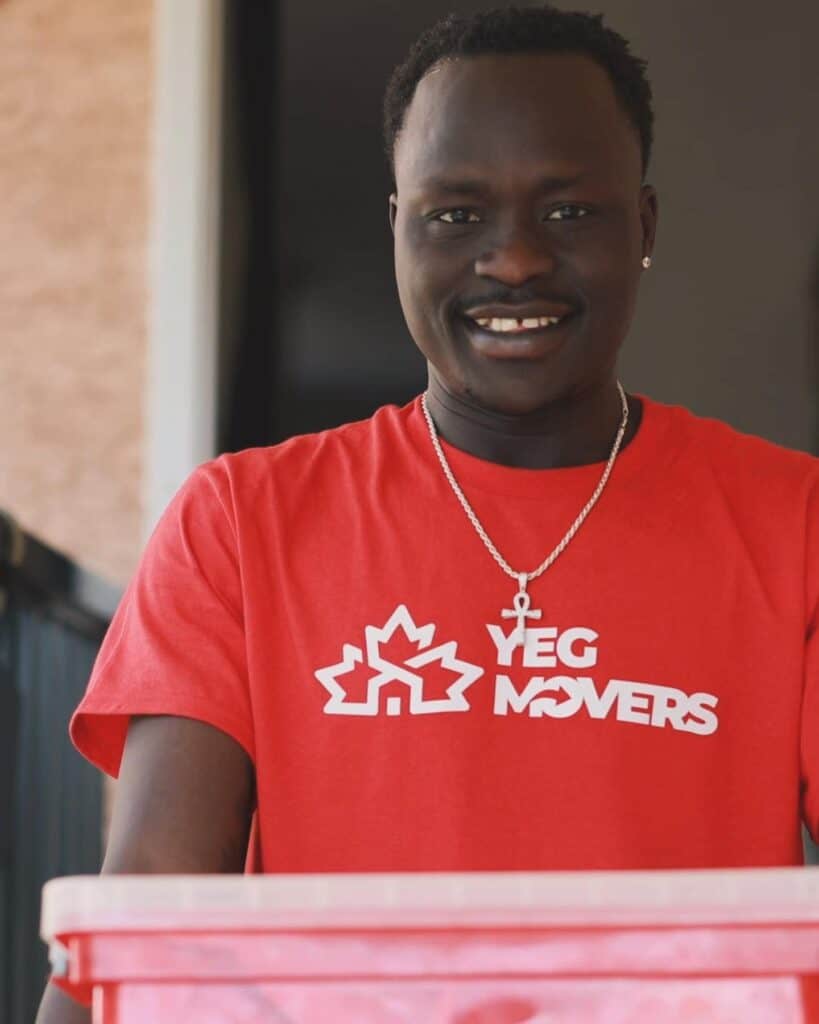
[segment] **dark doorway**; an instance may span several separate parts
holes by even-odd
[[[440,4],[363,3],[304,5],[291,1],[278,5],[230,4],[227,37],[226,129],[220,430],[221,450],[234,450],[367,417],[382,403],[406,403],[424,388],[427,371],[404,326],[395,287],[387,202],[391,187],[381,141],[381,101],[387,78],[419,32],[443,13]],[[481,8],[480,4],[453,5],[462,12]]]

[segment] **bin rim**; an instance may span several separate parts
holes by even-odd
[[[362,928],[475,928],[566,927],[599,928],[819,923],[819,867],[639,871],[356,874],[287,874],[256,876],[190,875],[139,875],[77,876],[53,879],[44,886],[40,934],[47,943],[64,936],[91,932],[148,931],[172,927],[175,932],[219,928],[224,931]]]

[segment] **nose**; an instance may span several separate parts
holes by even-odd
[[[532,278],[549,274],[554,270],[555,259],[548,242],[538,225],[521,221],[514,221],[505,226],[500,225],[489,241],[489,245],[475,261],[475,270],[478,276],[490,277],[510,286],[520,286]]]

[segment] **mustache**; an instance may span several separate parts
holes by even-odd
[[[465,315],[469,315],[471,310],[493,305],[506,306],[519,306],[538,303],[550,303],[575,308],[579,305],[576,297],[570,297],[540,290],[533,287],[522,287],[517,289],[499,288],[480,296],[474,296],[459,302],[459,311]]]

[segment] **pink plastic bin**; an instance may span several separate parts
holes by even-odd
[[[808,1007],[819,966],[819,868],[728,871],[494,874],[111,877],[58,878],[44,888],[42,930],[59,983],[78,994],[92,994],[94,1024],[419,1024],[649,1024],[791,1024],[819,1019]]]

